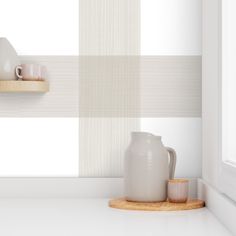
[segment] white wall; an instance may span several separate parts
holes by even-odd
[[[45,64],[49,70],[50,92],[46,94],[0,94],[2,104],[0,110],[0,148],[1,152],[0,159],[0,176],[56,176],[77,177],[79,172],[78,146],[79,142],[78,99],[78,58],[74,57],[44,57],[35,59],[35,57],[20,57],[21,60],[27,63],[34,63]],[[0,10],[0,37],[7,37],[20,55],[74,55],[78,56],[79,52],[79,0],[42,0],[38,1],[24,0],[20,1],[16,0],[2,0]],[[28,118],[33,117],[52,117],[50,118]]]
[[[79,0],[42,0],[38,1],[24,0],[19,1],[17,0],[2,0],[0,10],[0,37],[7,37],[14,46],[20,55],[78,55],[79,51],[79,23],[78,19],[79,5]]]
[[[32,177],[39,176],[43,177],[46,176],[56,176],[77,177],[78,175],[79,164],[78,159],[78,151],[79,135],[78,131],[79,125],[78,118],[0,118],[0,147],[1,151],[0,160],[0,177],[5,176],[15,176],[19,177],[28,176]]]
[[[202,0],[141,0],[141,55],[201,55],[201,10]]]

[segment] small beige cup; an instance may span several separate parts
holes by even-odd
[[[16,70],[16,74],[18,78],[23,80],[34,81],[45,80],[46,76],[46,67],[41,65],[35,64],[23,64],[18,66],[17,66],[15,70]]]
[[[179,203],[184,203],[187,201],[188,197],[188,180],[186,179],[170,179],[172,180],[168,180],[168,199],[170,202]]]

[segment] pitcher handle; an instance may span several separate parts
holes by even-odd
[[[169,154],[170,159],[169,166],[169,179],[173,179],[174,178],[176,163],[176,154],[175,150],[169,147],[166,147],[167,150]]]

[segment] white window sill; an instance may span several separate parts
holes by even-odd
[[[236,214],[236,202],[235,202],[229,198],[224,194],[223,194],[218,190],[209,184],[205,181],[199,178],[198,183],[198,198],[204,200],[208,209],[227,227],[230,231],[234,233],[233,235],[236,235],[236,226],[235,222]]]
[[[207,208],[202,209],[178,212],[143,212],[112,209],[107,206],[108,199],[45,199],[38,199],[34,198],[26,199],[2,199],[0,201],[0,220],[1,224],[0,231],[0,235],[37,236],[66,236],[64,235],[76,236],[80,235],[87,236],[122,236],[120,235],[131,236],[162,235],[169,236],[175,235],[188,236],[207,236],[211,235],[218,236],[230,236],[231,234],[219,222]]]
[[[212,212],[230,229],[234,232],[234,212],[231,204],[223,200],[212,190],[200,180],[198,182],[199,189],[198,193],[200,198],[205,200],[208,208],[189,211],[173,212],[149,212],[127,211],[108,208],[108,198],[119,197],[123,195],[123,178],[0,178],[0,235],[35,235],[53,236],[68,235],[83,235],[87,236],[100,235],[104,236],[109,235],[115,236],[118,235],[134,236],[159,235],[205,236],[206,235],[223,236],[231,235],[227,230],[216,218],[211,212]],[[189,196],[192,198],[197,198],[197,179],[191,179]],[[231,220],[226,220],[230,217]]]

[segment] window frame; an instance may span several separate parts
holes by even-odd
[[[226,119],[226,112],[227,107],[225,107],[225,94],[226,92],[225,85],[227,82],[227,78],[224,74],[223,63],[223,57],[224,53],[223,51],[224,47],[223,36],[223,29],[224,25],[223,20],[223,10],[224,12],[223,4],[226,3],[221,0],[219,2],[219,102],[219,115],[218,113],[219,121],[219,174],[218,172],[219,188],[221,192],[222,192],[232,199],[236,201],[236,163],[234,163],[227,158],[226,149],[226,137],[227,131],[225,127]]]

